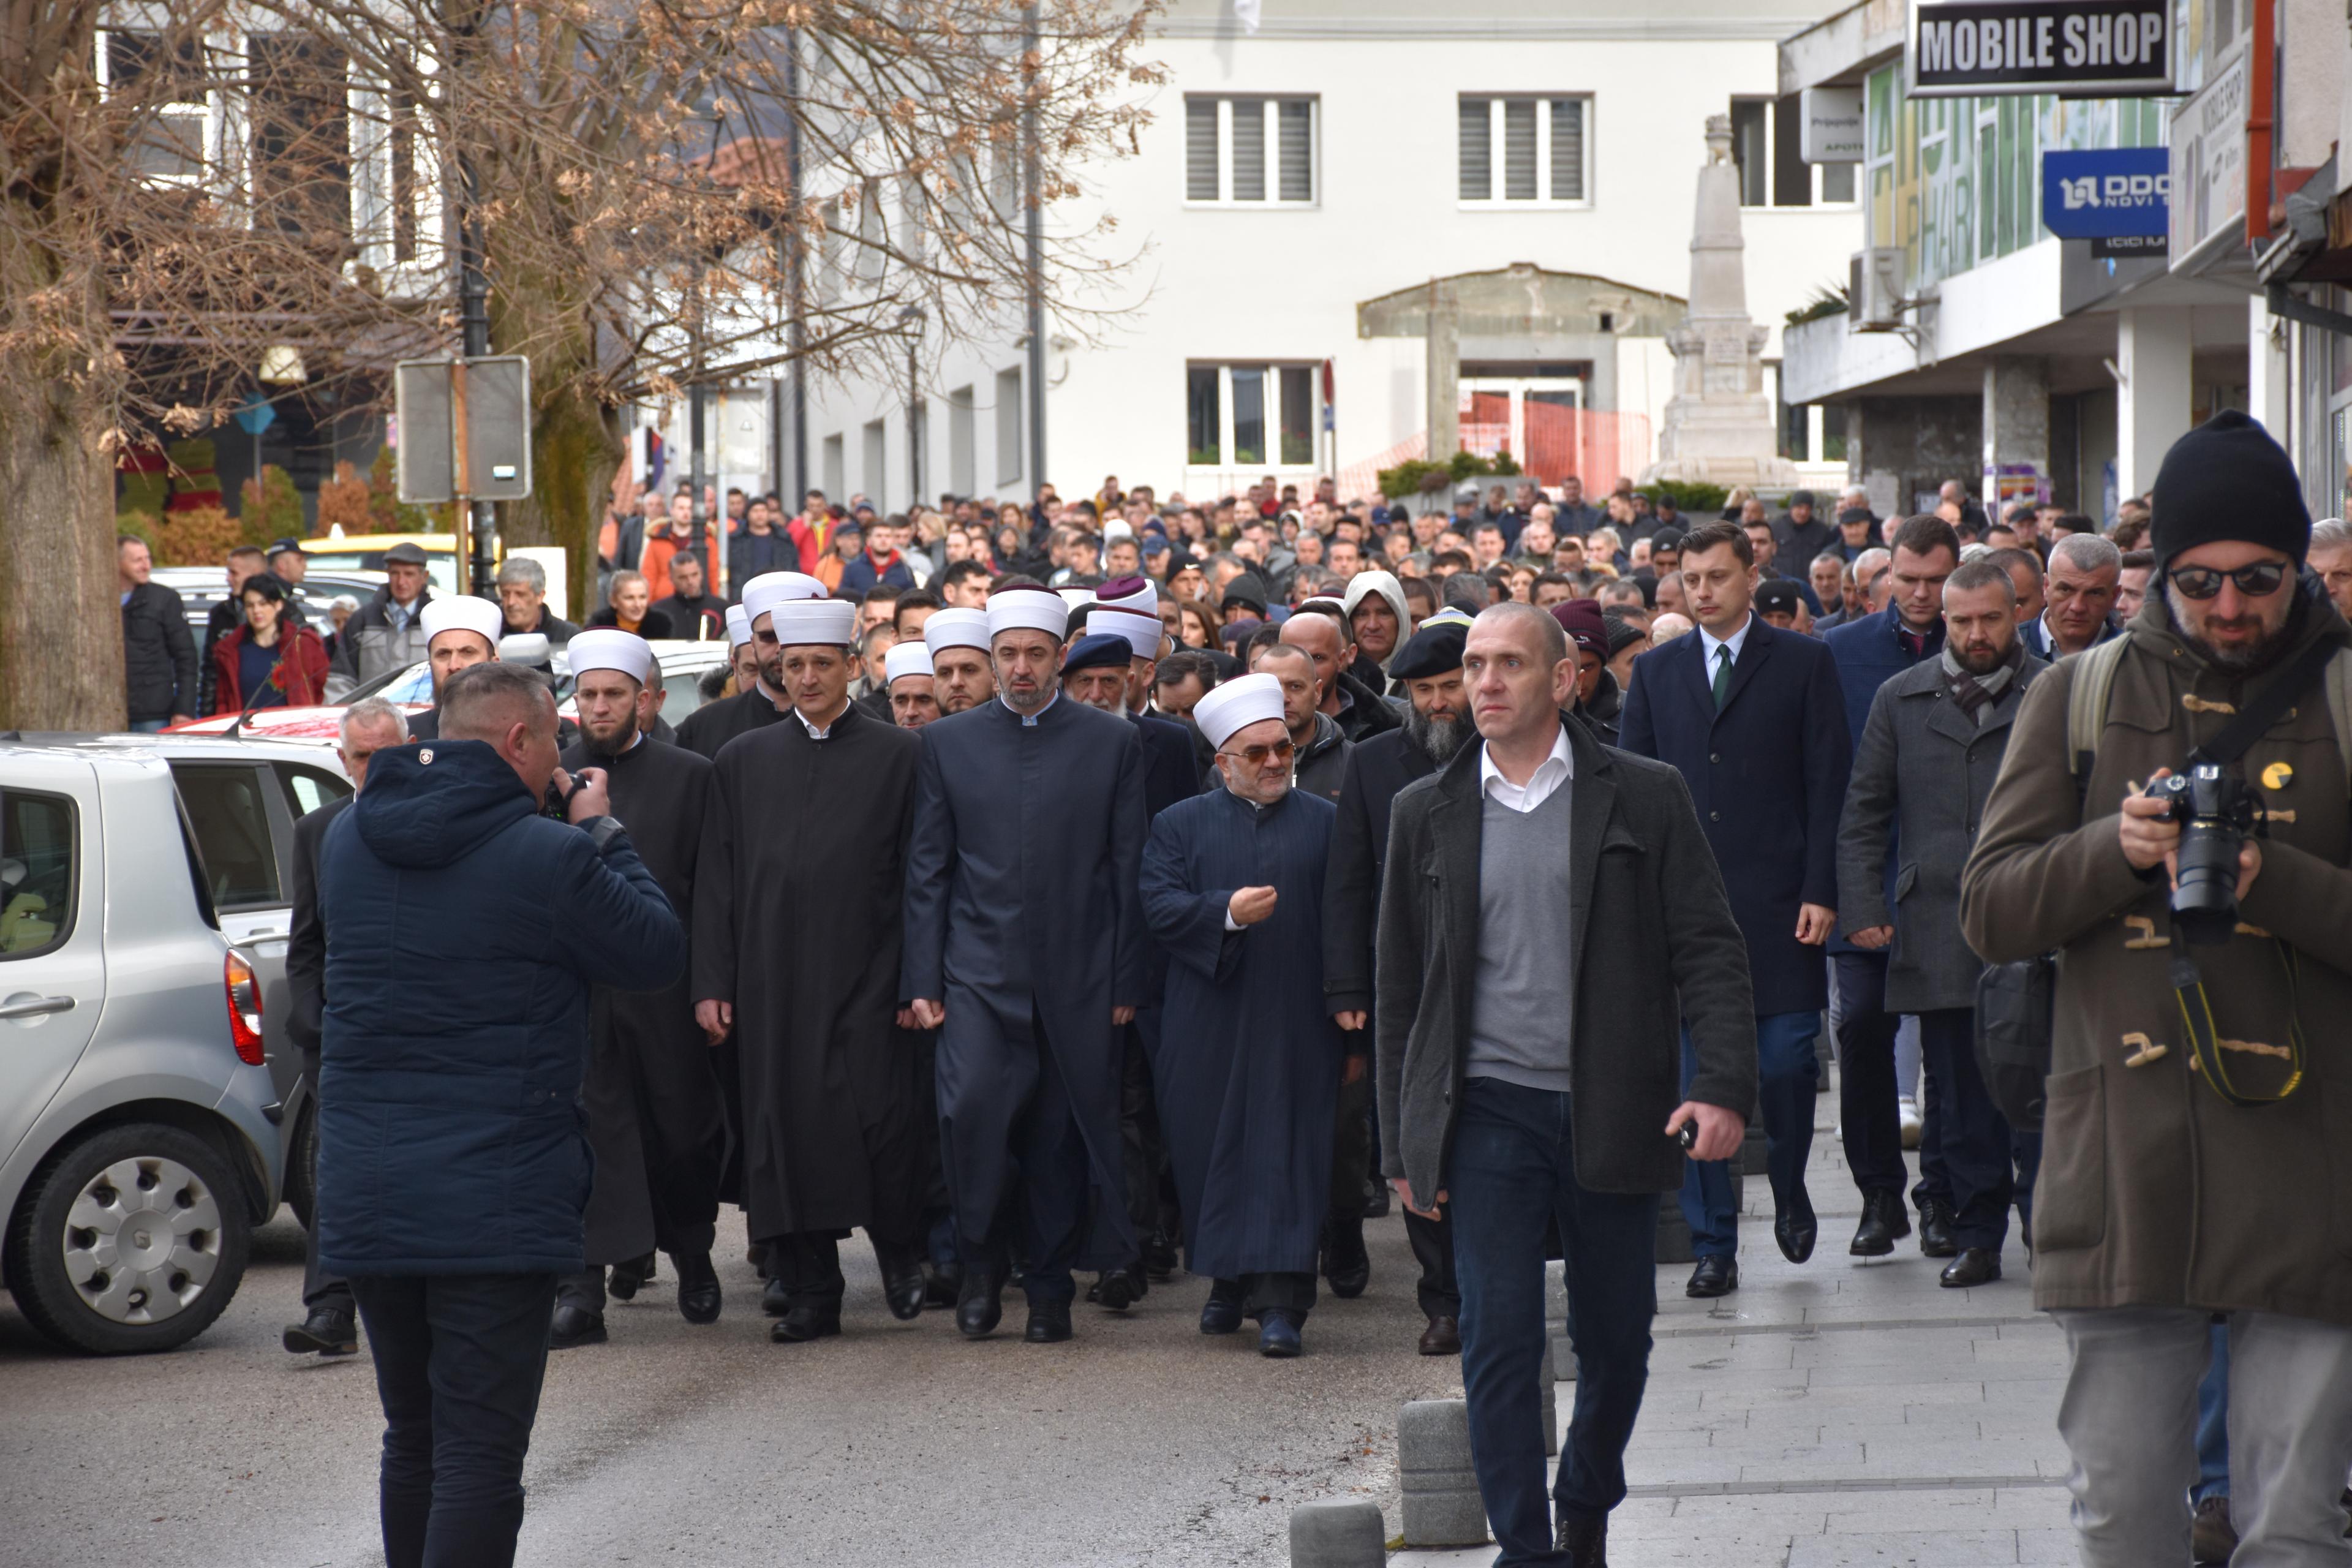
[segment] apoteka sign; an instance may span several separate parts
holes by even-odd
[[[1914,7],[1909,52],[1910,97],[2062,94],[2106,97],[2169,95],[2173,90],[2172,10],[2168,0],[1918,0]]]

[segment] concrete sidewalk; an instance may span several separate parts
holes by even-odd
[[[1887,1259],[1866,1262],[1845,1252],[1861,1208],[1833,1133],[1834,1096],[1824,1096],[1808,1184],[1821,1218],[1821,1242],[1809,1264],[1789,1265],[1771,1242],[1769,1193],[1760,1176],[1747,1182],[1739,1290],[1715,1302],[1685,1296],[1688,1265],[1662,1266],[1650,1384],[1627,1460],[1631,1497],[1612,1517],[1610,1558],[1618,1568],[1688,1563],[1831,1568],[1863,1564],[1954,1568],[2074,1561],[2064,1483],[2068,1461],[2054,1425],[2065,1363],[2063,1338],[2045,1316],[2032,1311],[2024,1250],[2012,1233],[2004,1258],[2006,1279],[1973,1291],[1944,1290],[1937,1279],[1943,1263],[1918,1254],[1916,1232]],[[1399,1568],[1486,1568],[1491,1548],[1392,1553]],[[1559,1386],[1563,1441],[1574,1384]]]

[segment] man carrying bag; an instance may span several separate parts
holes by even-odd
[[[2326,598],[2298,590],[2311,525],[2287,455],[2245,416],[2225,412],[2174,444],[2156,481],[2156,589],[2116,646],[2063,661],[2027,692],[1962,885],[1962,932],[1989,963],[2058,952],[2052,1058],[2034,1221],[2035,1299],[2066,1331],[2072,1363],[2061,1413],[2083,1563],[2096,1568],[2180,1561],[2188,1557],[2197,1385],[2208,1363],[2210,1318],[2228,1315],[2232,1366],[2229,1417],[2233,1510],[2249,1563],[2340,1560],[2343,1470],[2352,1448],[2352,826],[2343,722],[2350,630]],[[2084,702],[2078,682],[2105,684],[2105,702]]]

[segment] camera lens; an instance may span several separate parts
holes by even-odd
[[[2185,827],[2180,842],[2172,911],[2189,942],[2199,945],[2216,945],[2229,941],[2239,920],[2235,890],[2241,836],[2226,826],[2197,820]]]

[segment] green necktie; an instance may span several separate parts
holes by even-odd
[[[1717,647],[1717,666],[1712,687],[1712,693],[1716,706],[1719,711],[1727,700],[1733,669],[1732,650],[1727,643]]]

